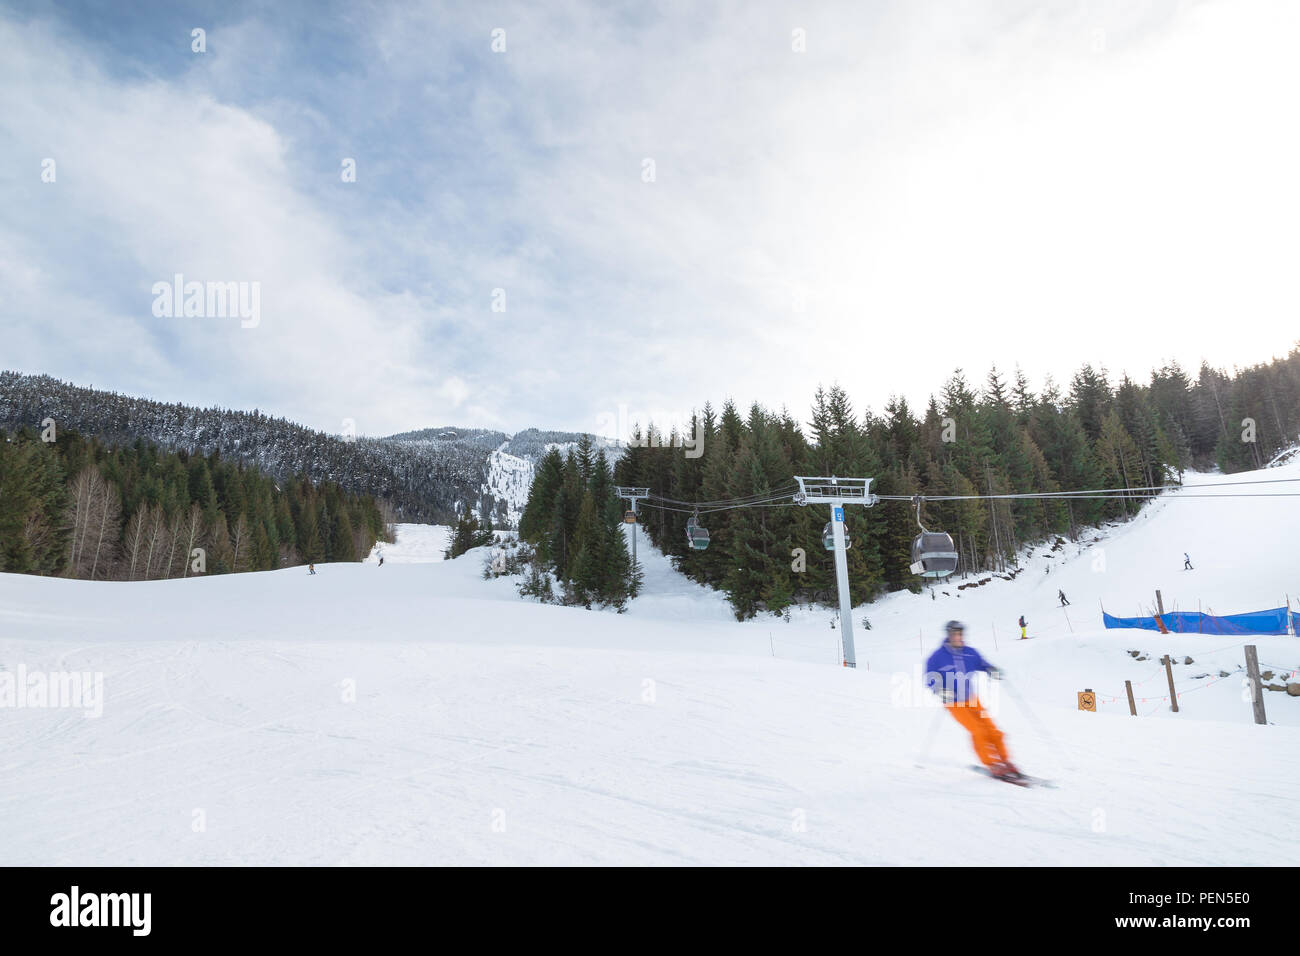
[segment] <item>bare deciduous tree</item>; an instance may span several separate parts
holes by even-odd
[[[184,565],[182,576],[187,576],[191,568],[192,553],[194,548],[202,547],[203,532],[202,512],[200,506],[196,503],[191,505],[189,513],[179,524],[183,525],[186,544],[185,553],[183,557]]]
[[[124,571],[127,580],[135,580],[138,569],[147,572],[147,568],[142,568],[144,553],[147,549],[147,509],[143,506],[138,508],[128,521],[125,540]]]
[[[237,518],[230,535],[232,553],[231,566],[233,571],[239,572],[247,570],[248,562],[247,553],[249,549],[249,531],[247,522],[244,515],[240,513]]]
[[[118,551],[118,537],[121,515],[120,497],[115,486],[104,479],[97,466],[91,465],[83,469],[73,481],[69,519],[72,532],[70,539],[67,573],[70,577],[95,579],[109,577]]]
[[[171,578],[177,575],[176,561],[179,544],[183,534],[183,520],[179,515],[167,525],[165,545],[167,554],[163,560],[161,577],[166,578]]]
[[[158,567],[165,532],[163,511],[160,505],[155,504],[148,509],[146,517],[144,568],[142,577],[146,579],[159,576]]]
[[[69,522],[72,529],[67,574],[72,577],[78,577],[81,564],[81,557],[84,552],[90,525],[90,507],[95,494],[103,480],[96,466],[90,465],[83,469],[74,480],[71,498]]]

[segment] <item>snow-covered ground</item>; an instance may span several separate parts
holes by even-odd
[[[364,562],[377,564],[379,555],[383,556],[385,564],[426,564],[444,560],[444,553],[450,544],[452,528],[444,525],[396,524],[397,540],[393,543],[378,542],[372,549]]]
[[[446,529],[402,525],[382,568],[366,563],[164,582],[99,583],[0,575],[0,665],[14,674],[103,673],[102,715],[75,708],[0,708],[0,859],[9,864],[827,864],[936,864],[962,860],[988,864],[1283,864],[1277,840],[1290,832],[1299,774],[1300,698],[1267,692],[1269,727],[1254,726],[1241,686],[1242,639],[1103,630],[1099,605],[1121,616],[1148,612],[1160,587],[1167,608],[1239,612],[1277,606],[1300,591],[1290,554],[1300,521],[1300,498],[1194,498],[1190,489],[1153,505],[1137,520],[1056,552],[1039,547],[1016,579],[958,591],[955,580],[922,595],[900,593],[855,611],[859,669],[837,667],[838,636],[825,609],[736,623],[724,599],[688,581],[640,538],[646,590],[623,615],[523,602],[509,579],[482,579],[487,548],[444,563]],[[953,721],[915,688],[919,666],[951,616],[969,622],[968,639],[1009,672],[991,702],[1019,764],[1060,784],[1056,790],[1019,790],[969,772],[970,746]],[[1297,637],[1254,637],[1264,667],[1288,674],[1300,665]],[[1236,492],[1230,481],[1300,477],[1300,461],[1251,475],[1186,478]],[[1181,713],[1170,714],[1160,654],[1175,653]],[[1099,713],[1078,712],[1075,694],[1090,687],[1103,697]],[[1124,679],[1134,680],[1141,717],[1127,716]],[[1033,640],[1014,641],[1019,614],[1027,615]],[[1180,570],[1187,550],[1197,570]],[[1060,587],[1073,606],[1056,607]]]

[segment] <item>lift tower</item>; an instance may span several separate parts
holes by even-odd
[[[635,519],[637,512],[637,501],[649,497],[650,488],[646,487],[634,487],[618,486],[615,491],[618,497],[630,499],[631,505],[631,510],[634,517],[632,540],[632,563],[634,573],[636,566],[636,559],[638,523]]]
[[[870,508],[880,500],[868,490],[873,478],[795,477],[800,489],[794,498],[797,504],[825,503],[830,505],[839,603],[843,662],[844,667],[856,668],[856,661],[852,627],[852,608],[850,598],[845,541],[844,507],[850,503]]]

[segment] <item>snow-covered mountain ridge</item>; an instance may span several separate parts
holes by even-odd
[[[0,429],[41,428],[44,420],[112,445],[130,444],[140,438],[164,448],[206,454],[216,452],[282,479],[302,473],[316,481],[334,480],[348,490],[389,500],[400,520],[446,524],[468,508],[481,515],[490,514],[498,525],[515,524],[525,502],[533,466],[549,446],[572,447],[583,433],[528,429],[511,434],[493,430],[453,427],[432,428],[380,438],[324,433],[257,410],[245,411],[167,403],[78,386],[46,376],[0,371]],[[591,436],[597,447],[612,448],[615,442]]]
[[[577,432],[547,431],[531,428],[513,434],[481,429],[465,429],[449,426],[396,434],[382,440],[408,445],[436,449],[458,444],[481,450],[498,441],[486,454],[484,479],[480,485],[480,501],[470,506],[480,518],[490,512],[495,524],[515,526],[521,517],[538,461],[550,448],[558,448],[562,454],[576,447],[585,434]],[[586,433],[595,448],[616,453],[619,446],[614,440]]]

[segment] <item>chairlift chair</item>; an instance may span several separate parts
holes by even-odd
[[[693,516],[687,519],[686,528],[686,535],[688,546],[694,550],[701,551],[707,549],[710,539],[708,529],[699,523],[697,516]]]
[[[946,577],[954,573],[958,566],[959,558],[951,536],[947,533],[927,531],[921,522],[920,513],[923,499],[917,495],[914,499],[917,510],[917,522],[922,531],[912,542],[912,572],[924,578],[938,579]]]
[[[824,527],[822,534],[822,542],[825,549],[829,551],[834,551],[834,537],[832,523],[828,522]],[[844,532],[845,549],[848,550],[852,547],[851,539],[846,522]]]

